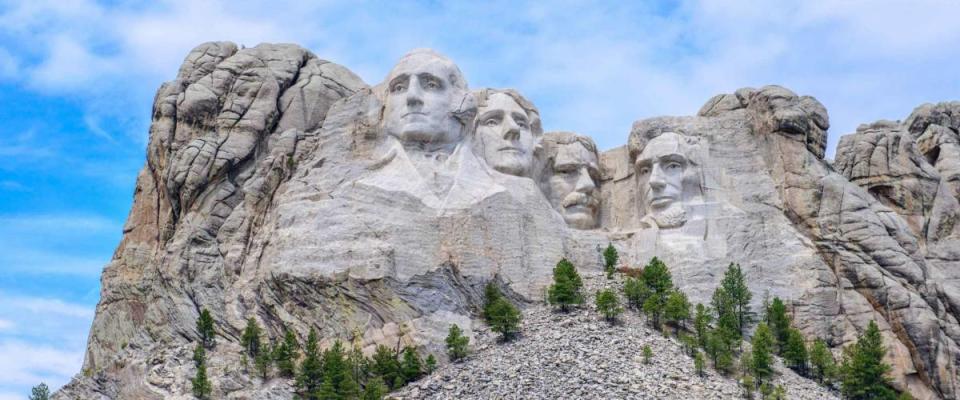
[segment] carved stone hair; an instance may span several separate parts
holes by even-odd
[[[538,110],[535,105],[515,90],[511,89],[495,89],[487,88],[474,92],[478,109],[486,106],[489,97],[495,94],[504,94],[512,98],[526,113],[530,124],[530,129],[533,134],[538,136],[543,134],[541,121]]]
[[[544,160],[553,160],[556,156],[560,146],[576,143],[580,143],[589,151],[595,154],[597,153],[597,148],[595,143],[590,137],[570,132],[549,132],[543,136],[542,145],[543,156]]]

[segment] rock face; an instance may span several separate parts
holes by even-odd
[[[598,248],[612,242],[626,263],[639,267],[655,255],[666,261],[678,285],[696,301],[705,303],[729,262],[741,263],[754,293],[768,292],[789,302],[796,324],[810,338],[821,337],[837,349],[852,342],[872,319],[882,328],[896,385],[920,398],[958,398],[960,350],[960,246],[956,224],[960,207],[960,102],[920,106],[903,124],[878,121],[841,140],[833,166],[823,159],[829,122],[825,108],[813,98],[774,85],[715,96],[694,116],[637,120],[622,147],[599,153],[591,139],[570,132],[542,133],[538,112],[531,102],[512,90],[471,90],[455,63],[429,50],[416,50],[402,58],[383,82],[371,88],[349,71],[294,45],[265,45],[239,50],[233,43],[206,43],[189,53],[175,80],[162,85],[155,99],[146,166],[138,177],[134,203],[113,261],[104,268],[101,296],[82,372],[56,398],[189,398],[195,322],[201,308],[212,310],[220,337],[209,361],[215,394],[224,398],[291,398],[283,384],[255,382],[237,371],[239,337],[247,317],[255,317],[271,337],[279,337],[287,326],[302,338],[315,327],[327,343],[340,339],[359,341],[368,351],[378,344],[406,343],[440,355],[448,324],[456,323],[472,334],[484,284],[493,281],[518,304],[540,303],[556,262],[564,256],[586,271],[600,270]]]

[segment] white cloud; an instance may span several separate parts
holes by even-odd
[[[1,319],[0,320],[0,332],[11,330],[15,325],[12,321]]]
[[[71,377],[78,372],[82,364],[84,352],[64,350],[48,346],[38,346],[27,342],[12,340],[0,340],[0,360],[11,361],[0,363],[0,386],[8,387],[13,386],[20,386],[26,388],[45,382],[54,391],[69,381]]]

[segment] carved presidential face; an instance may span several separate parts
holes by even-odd
[[[597,155],[577,140],[571,143],[558,145],[556,155],[553,161],[552,169],[546,179],[549,186],[549,198],[552,204],[561,215],[569,226],[580,229],[593,229],[597,224],[597,216],[599,208],[599,201],[597,197],[597,182],[599,175]]]
[[[457,85],[463,85],[459,70],[449,61],[434,53],[414,53],[403,58],[388,76],[385,98],[384,127],[387,134],[396,137],[404,142],[435,143],[450,143],[459,140],[462,135],[463,126],[453,113],[460,105],[463,99],[463,88]]]
[[[655,137],[647,143],[643,150],[637,157],[635,166],[641,192],[641,198],[644,214],[653,217],[660,228],[680,226],[685,222],[684,210],[682,206],[685,185],[689,185],[690,177],[696,175],[688,173],[688,169],[693,167],[690,161],[683,151],[683,137],[675,133],[669,132]]]
[[[510,96],[504,93],[494,93],[487,98],[485,105],[479,108],[477,120],[476,135],[482,155],[488,165],[496,170],[506,174],[520,176],[529,176],[533,160],[533,153],[535,142],[535,138],[527,112]]]

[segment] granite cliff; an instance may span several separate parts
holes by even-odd
[[[348,70],[295,45],[262,45],[244,50],[229,42],[201,44],[189,54],[175,79],[160,86],[154,102],[146,164],[140,173],[122,240],[102,275],[102,291],[82,371],[56,398],[188,398],[198,310],[208,307],[217,319],[220,346],[210,355],[215,392],[225,398],[290,398],[290,394],[274,384],[259,387],[237,370],[239,337],[248,317],[255,317],[274,338],[288,325],[303,338],[312,326],[329,343],[338,338],[359,341],[365,348],[402,342],[440,355],[447,326],[455,322],[472,334],[485,283],[493,281],[517,304],[541,303],[554,264],[564,256],[588,273],[599,269],[597,248],[612,242],[626,264],[640,266],[656,255],[669,265],[676,283],[697,302],[705,302],[729,262],[743,265],[754,293],[768,292],[787,300],[797,325],[808,338],[821,337],[837,350],[852,342],[872,319],[882,327],[896,386],[924,399],[960,398],[960,285],[960,102],[920,106],[903,122],[876,121],[841,139],[834,163],[824,159],[830,119],[818,100],[777,86],[742,89],[710,98],[695,116],[637,120],[620,147],[600,153],[590,138],[570,132],[543,132],[535,105],[514,90],[471,90],[454,62],[429,50],[415,50],[399,61],[384,82],[371,87]]]

